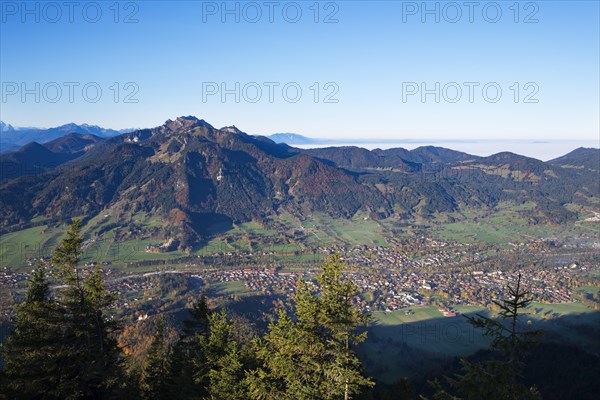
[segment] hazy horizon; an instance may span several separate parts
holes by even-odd
[[[467,153],[472,155],[485,157],[502,152],[509,152],[546,161],[562,156],[580,147],[591,148],[600,148],[600,140],[560,139],[552,139],[546,140],[535,138],[504,139],[496,138],[489,139],[457,138],[446,139],[442,138],[417,138],[405,136],[404,138],[395,137],[381,138],[372,137],[368,139],[348,137],[344,139],[332,137],[321,137],[316,135],[287,132],[264,133],[248,132],[235,124],[230,124],[226,126],[236,125],[243,132],[257,136],[268,136],[276,134],[283,134],[300,135],[309,139],[321,141],[323,143],[297,144],[290,144],[291,146],[304,149],[329,147],[354,146],[370,150],[377,149],[387,149],[400,147],[410,150],[423,146],[433,146],[446,148]],[[101,124],[83,122],[75,124],[97,126],[104,129],[121,130],[132,129],[136,130],[148,128],[117,128],[107,127]],[[57,127],[14,126],[7,121],[1,120],[1,122],[11,125],[16,129],[45,129]],[[57,126],[62,126],[73,122],[67,122]],[[210,124],[210,120],[204,119]]]

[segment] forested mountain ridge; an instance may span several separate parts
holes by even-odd
[[[384,197],[376,188],[359,183],[355,175],[306,155],[292,153],[286,145],[277,145],[268,139],[249,136],[232,128],[216,129],[203,121],[192,117],[182,117],[151,130],[143,130],[106,140],[74,162],[46,173],[6,182],[0,189],[6,205],[1,213],[4,226],[25,222],[38,215],[57,221],[73,217],[84,211],[88,214],[96,214],[107,208],[117,208],[123,211],[159,213],[169,221],[169,228],[185,242],[198,240],[212,220],[246,221],[263,218],[281,208],[297,214],[317,209],[333,216],[348,217],[361,208],[374,207],[385,210],[386,204]]]
[[[337,218],[348,218],[363,210],[374,219],[393,217],[427,217],[435,213],[459,211],[465,207],[493,208],[501,201],[536,203],[535,218],[559,223],[577,217],[564,206],[569,204],[591,205],[599,195],[598,173],[589,162],[600,149],[572,152],[565,165],[560,158],[548,163],[510,153],[501,153],[488,157],[479,157],[443,148],[423,147],[414,150],[396,149],[370,151],[355,147],[334,147],[323,149],[302,150],[276,143],[267,138],[249,135],[234,127],[215,128],[204,120],[189,116],[170,120],[157,128],[140,130],[103,140],[85,136],[62,137],[38,150],[60,158],[55,167],[15,179],[11,176],[0,185],[0,195],[3,201],[0,217],[4,228],[25,225],[34,218],[57,222],[83,215],[93,216],[111,209],[130,214],[142,212],[161,216],[167,223],[161,228],[164,237],[175,237],[184,245],[193,245],[207,236],[215,222],[228,224],[254,220],[260,222],[283,211],[304,218],[317,211]]]
[[[9,180],[28,175],[35,175],[55,168],[71,160],[78,158],[90,150],[98,143],[104,140],[103,138],[89,134],[82,134],[72,133],[43,144],[35,142],[28,143],[14,152],[4,154],[0,154],[0,183]]]

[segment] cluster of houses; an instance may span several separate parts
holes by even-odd
[[[316,250],[321,254],[340,253],[349,267],[348,275],[357,286],[360,294],[354,301],[362,309],[370,311],[381,310],[389,312],[400,309],[409,310],[413,305],[438,304],[442,314],[449,317],[453,316],[452,305],[489,305],[492,300],[506,297],[506,286],[514,280],[514,274],[481,261],[479,249],[466,244],[442,242],[422,237],[411,242],[397,241],[391,247],[359,246],[347,248],[320,247]],[[232,269],[214,268],[191,264],[186,265],[182,272],[190,279],[197,279],[201,282],[242,282],[250,291],[266,295],[279,294],[290,296],[295,292],[298,278],[313,280],[315,263],[291,270],[284,269],[281,265],[259,263],[255,256],[273,256],[273,252],[265,251],[248,254],[231,253],[231,257],[238,257],[247,261]],[[575,300],[574,289],[584,284],[583,277],[591,271],[600,271],[598,263],[579,263],[569,262],[552,268],[528,267],[521,270],[523,282],[532,295],[535,301],[553,303],[571,302]],[[149,300],[145,294],[156,288],[156,280],[148,279],[152,273],[132,276],[111,269],[109,263],[100,263],[110,289],[118,294],[117,307],[128,307],[133,300]],[[0,272],[0,285],[6,293],[24,288],[29,271],[5,269]],[[162,252],[178,245],[177,240],[171,239],[162,244],[147,246],[147,252]],[[33,258],[26,261],[31,268],[41,260]],[[14,302],[5,302],[6,308],[14,310]],[[96,263],[90,262],[86,267],[95,267]],[[48,265],[47,259],[40,259]]]

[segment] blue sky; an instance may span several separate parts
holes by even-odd
[[[95,124],[110,128],[153,127],[180,115],[196,115],[218,127],[233,124],[248,133],[298,132],[307,136],[352,139],[378,138],[583,140],[599,141],[599,6],[597,1],[550,1],[528,2],[475,2],[472,17],[464,2],[426,2],[426,7],[434,13],[424,14],[423,2],[382,1],[296,2],[256,2],[228,2],[225,15],[222,2],[179,1],[82,2],[71,11],[61,2],[2,2],[0,41],[1,119],[16,126],[54,126],[70,122]],[[430,91],[423,99],[422,88]],[[230,90],[223,99],[222,89]]]

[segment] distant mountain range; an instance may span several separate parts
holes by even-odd
[[[23,176],[36,175],[59,166],[71,160],[78,158],[98,144],[106,139],[90,134],[85,134],[71,133],[43,144],[35,142],[31,142],[10,153],[0,154],[0,183]]]
[[[282,143],[290,145],[290,146],[295,145],[320,144],[329,143],[329,140],[320,140],[312,138],[307,137],[299,134],[289,133],[278,133],[267,136],[267,137],[277,143],[281,144]]]
[[[71,123],[52,128],[19,127],[15,127],[0,120],[0,153],[4,153],[17,150],[20,146],[33,142],[42,144],[72,133],[83,134],[88,134],[103,138],[111,137],[130,132],[136,129],[126,129],[118,130],[108,129],[93,125],[84,124],[80,125]]]
[[[600,150],[581,148],[549,162],[505,152],[486,157],[480,157],[444,148],[429,146],[408,150],[400,148],[370,151],[359,147],[333,147],[304,150],[277,143],[266,137],[249,135],[232,126],[218,129],[200,118],[189,116],[167,121],[157,128],[139,130],[108,138],[87,134],[71,134],[43,144],[32,143],[12,153],[0,156],[0,226],[9,231],[29,226],[32,220],[58,223],[83,214],[90,218],[101,214],[122,215],[119,223],[128,224],[127,233],[177,238],[182,247],[192,247],[214,233],[216,228],[247,221],[263,222],[283,212],[306,218],[316,211],[337,218],[349,218],[362,210],[375,219],[391,217],[406,220],[416,217],[427,218],[438,213],[460,211],[473,206],[490,210],[503,201],[519,204],[530,202],[537,205],[525,215],[531,222],[550,221],[557,223],[577,218],[577,213],[568,204],[594,206],[600,198]],[[132,226],[131,215],[151,215],[164,221],[158,227]]]

